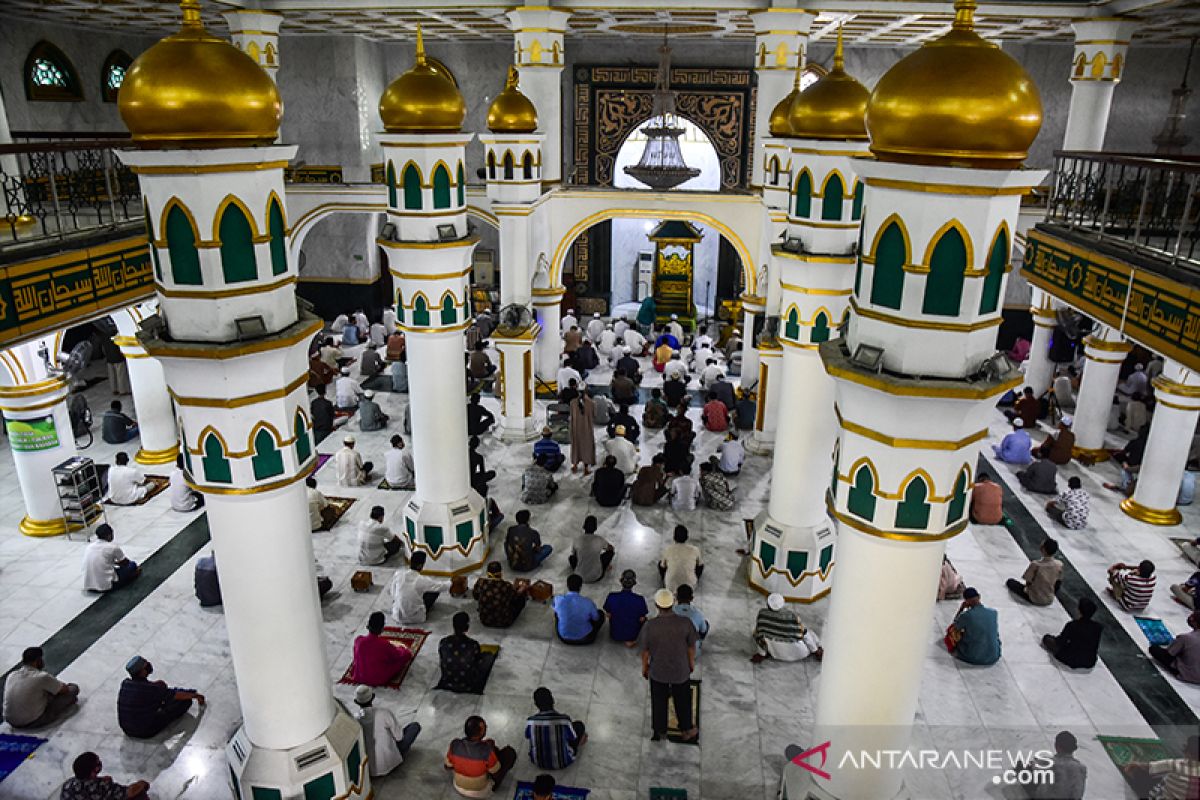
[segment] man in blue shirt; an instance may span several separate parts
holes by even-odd
[[[587,740],[586,729],[583,721],[572,721],[570,717],[555,710],[553,695],[547,687],[540,687],[533,692],[533,699],[538,712],[527,718],[525,734],[530,744],[529,756],[532,763],[542,769],[558,770],[568,767],[577,759],[580,749]]]
[[[553,438],[552,429],[548,426],[544,426],[541,433],[541,438],[533,445],[533,457],[536,462],[540,458],[544,458],[542,465],[551,473],[555,472],[564,462],[565,458],[558,443]]]
[[[604,603],[604,609],[610,621],[610,635],[613,640],[624,643],[626,647],[631,648],[635,646],[642,626],[648,615],[648,608],[644,597],[632,590],[637,582],[636,572],[627,568],[620,577],[621,591],[609,593]]]
[[[999,445],[993,446],[994,456],[1000,460],[1008,463],[1020,465],[1029,465],[1032,461],[1032,442],[1027,432],[1023,429],[1024,425],[1023,421],[1018,417],[1011,420],[1014,430],[1005,436]]]
[[[688,618],[696,629],[698,639],[696,643],[695,656],[698,661],[700,656],[702,643],[709,631],[710,624],[699,609],[693,605],[694,594],[691,585],[681,584],[676,591],[676,603],[674,610],[677,615]]]
[[[959,637],[953,652],[954,656],[967,663],[978,665],[993,665],[1001,658],[1001,643],[998,630],[998,618],[995,610],[982,605],[979,593],[974,587],[969,587],[964,590],[962,604],[951,628]]]
[[[567,578],[567,593],[553,598],[552,604],[556,620],[556,632],[560,640],[569,645],[585,645],[593,643],[604,621],[604,616],[590,599],[583,596],[579,593],[584,583],[581,575],[573,574]]]

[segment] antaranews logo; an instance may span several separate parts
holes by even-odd
[[[999,785],[1048,785],[1053,783],[1053,753],[1047,750],[1017,750],[984,749],[980,750],[876,750],[844,751],[835,769],[875,769],[986,770],[994,773],[990,782]],[[831,780],[831,772],[826,770],[831,740],[805,750],[795,745],[787,749],[795,754],[790,759],[793,764],[825,780]]]

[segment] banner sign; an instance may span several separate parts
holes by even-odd
[[[54,449],[60,444],[53,416],[49,415],[43,417],[28,419],[6,419],[6,426],[11,450],[18,452],[34,452]]]

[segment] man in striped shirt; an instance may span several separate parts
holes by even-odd
[[[1156,582],[1155,565],[1150,560],[1144,560],[1136,567],[1123,563],[1114,564],[1108,569],[1109,593],[1112,594],[1122,608],[1131,612],[1139,612],[1144,610],[1151,600]]]
[[[1189,736],[1184,758],[1166,759],[1140,764],[1130,764],[1125,767],[1126,776],[1138,791],[1138,796],[1148,796],[1155,784],[1161,782],[1162,790],[1159,796],[1164,800],[1190,800],[1200,796],[1200,736]]]
[[[750,659],[752,663],[759,663],[768,658],[784,661],[801,661],[811,656],[819,662],[823,656],[823,648],[814,632],[806,628],[795,612],[786,607],[786,602],[782,595],[774,593],[767,597],[767,607],[758,611],[753,635],[758,651]]]
[[[554,697],[547,687],[539,687],[533,694],[533,699],[538,711],[527,719],[525,734],[530,744],[530,758],[533,764],[540,768],[554,770],[566,768],[574,762],[587,738],[585,724],[581,721],[573,721],[566,715],[554,710]]]

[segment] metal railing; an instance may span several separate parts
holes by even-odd
[[[109,140],[46,142],[0,145],[0,244],[66,237],[84,231],[107,228],[142,218],[142,204],[136,175],[115,156],[114,149],[128,146],[128,140]]]
[[[1200,269],[1200,158],[1179,157],[1163,158],[1142,155],[1098,152],[1058,152],[1056,158],[1052,189],[1048,204],[1047,222],[1063,226],[1075,233],[1134,251],[1170,265]]]

